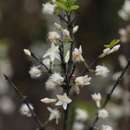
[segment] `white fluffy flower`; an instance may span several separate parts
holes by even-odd
[[[62,26],[58,23],[55,22],[54,25],[56,28],[56,29],[61,30],[62,28]]]
[[[128,20],[128,15],[122,10],[121,9],[118,13],[119,16],[124,20]]]
[[[119,10],[118,15],[124,20],[128,20],[130,15],[130,1],[129,0],[125,0],[124,4],[121,10]]]
[[[72,57],[74,62],[79,62],[84,61],[84,59],[82,55],[82,47],[80,45],[79,49],[77,48],[74,49],[72,53]]]
[[[57,43],[58,39],[59,41],[61,37],[60,36],[57,32],[53,31],[48,33],[48,38],[51,43]]]
[[[70,33],[67,29],[63,29],[63,36],[67,38],[70,37]]]
[[[50,80],[47,80],[45,84],[46,91],[47,90],[55,90],[57,85],[57,84]]]
[[[51,75],[49,79],[50,80],[51,80],[59,85],[61,85],[63,83],[64,79],[59,73],[55,73]]]
[[[78,25],[77,25],[73,27],[73,34],[74,34],[78,31],[79,27]]]
[[[79,121],[86,121],[88,118],[88,113],[84,110],[80,108],[77,108],[76,111],[76,115],[75,119]]]
[[[59,73],[56,73],[52,74],[49,78],[46,83],[46,89],[51,90],[52,88],[52,90],[56,88],[56,86],[58,86],[62,85],[62,84],[64,80],[64,79]]]
[[[109,73],[109,69],[105,66],[98,65],[96,66],[95,75],[101,75],[99,76],[107,77],[108,73]]]
[[[59,46],[56,46],[53,42],[51,45],[51,49],[50,47],[44,55],[43,58],[49,57],[52,63],[53,61],[54,63],[55,58],[56,59],[60,60],[59,51]]]
[[[122,68],[125,68],[128,62],[125,56],[124,55],[120,55],[118,58],[120,65]]]
[[[78,86],[82,86],[91,84],[90,83],[91,77],[90,77],[87,75],[83,76],[80,76],[75,79],[75,84]]]
[[[108,117],[108,115],[109,115],[107,110],[105,109],[100,109],[98,112],[98,117],[104,119]]]
[[[75,79],[75,85],[73,86],[72,87],[71,91],[72,89],[72,93],[73,91],[77,93],[78,95],[80,92],[80,87],[82,87],[86,85],[89,85],[90,83],[91,77],[90,77],[87,75],[84,76],[80,76]]]
[[[67,109],[67,105],[73,101],[68,97],[66,93],[62,94],[64,95],[56,95],[58,100],[56,104],[54,105],[59,106],[63,106],[63,109],[66,110]]]
[[[50,15],[54,14],[55,9],[56,5],[54,4],[52,4],[48,2],[42,5],[43,6],[42,11],[44,14],[50,14]]]
[[[113,130],[113,128],[111,126],[107,125],[102,125],[101,128],[101,130]]]
[[[28,56],[31,56],[31,54],[30,50],[26,49],[24,49],[24,53]]]
[[[56,120],[56,124],[58,124],[58,122],[61,116],[60,117],[60,113],[57,109],[53,109],[49,107],[47,108],[50,113],[49,118],[48,120],[51,121],[55,119]]]
[[[101,104],[100,102],[101,102],[102,97],[100,93],[96,93],[91,95],[93,100],[94,100],[98,108],[100,108]]]
[[[49,103],[53,103],[56,102],[56,99],[48,98],[47,97],[40,100],[40,101],[47,104]]]
[[[42,71],[40,70],[39,66],[35,66],[31,67],[31,69],[29,71],[30,76],[33,78],[37,78],[41,76],[42,75]]]
[[[28,116],[26,117],[31,117],[32,115],[30,111],[30,110],[26,104],[22,104],[22,105],[20,109],[20,113],[23,115]],[[34,109],[32,105],[30,103],[29,105],[32,110]]]
[[[130,1],[129,0],[125,0],[125,2],[123,6],[124,11],[128,13],[130,13]]]
[[[127,29],[125,28],[120,28],[118,32],[120,36],[120,39],[122,43],[126,43],[128,40],[128,33],[129,33]]]
[[[83,123],[81,122],[74,122],[73,127],[73,129],[71,130],[84,130],[84,126],[85,127]]]

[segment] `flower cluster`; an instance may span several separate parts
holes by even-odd
[[[119,44],[117,45],[116,45],[111,48],[109,48],[109,47],[104,49],[103,52],[99,57],[102,58],[115,52],[119,50],[120,46]]]
[[[43,4],[42,10],[43,14],[47,14],[57,16],[59,21],[54,23],[54,28],[48,32],[47,39],[50,45],[50,47],[44,54],[41,59],[37,58],[30,50],[24,48],[24,53],[29,57],[34,58],[39,63],[37,65],[30,68],[29,73],[32,78],[38,78],[42,76],[44,72],[48,72],[49,76],[45,83],[45,87],[47,91],[51,91],[54,95],[50,97],[42,97],[41,102],[47,105],[47,109],[50,113],[47,121],[56,120],[56,124],[58,124],[60,118],[62,118],[62,111],[64,111],[64,117],[68,116],[68,111],[69,107],[73,102],[72,98],[73,94],[80,94],[80,89],[86,86],[91,85],[91,81],[93,76],[101,76],[104,78],[108,76],[109,70],[105,65],[96,65],[95,70],[88,65],[83,55],[82,46],[77,47],[75,44],[75,33],[79,30],[79,26],[73,23],[74,18],[71,16],[71,12],[73,12],[79,8],[77,1],[73,0],[67,1],[69,0],[61,0],[57,1],[53,0]],[[76,107],[75,112],[75,117],[74,121],[72,128],[75,130],[83,130],[85,127],[85,122],[89,117],[88,113],[84,110]],[[109,114],[105,108],[103,108],[101,104],[102,96],[100,93],[95,93],[91,95],[91,96],[96,105],[97,111],[97,115],[99,119],[103,119],[107,118]],[[98,56],[99,59],[118,51],[120,47],[119,40],[114,40],[107,45],[106,44],[102,54]],[[81,63],[87,68],[86,74],[82,74],[76,73],[77,65]],[[100,130],[112,130],[111,126],[102,125]],[[60,92],[56,91],[60,88]],[[65,119],[64,122],[65,124],[67,119]],[[28,111],[26,110],[24,113]]]

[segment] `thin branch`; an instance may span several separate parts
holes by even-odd
[[[67,25],[68,23],[68,22],[65,18],[64,16],[63,18],[63,16],[59,14],[58,16],[60,19],[60,20],[64,21]]]
[[[114,85],[113,86],[110,92],[107,94],[106,99],[103,104],[102,107],[103,109],[108,103],[110,99],[111,101],[111,97],[114,91],[118,85],[121,81],[124,75],[129,67],[130,63],[130,62],[129,60],[126,66],[123,70],[121,74],[118,78]]]
[[[65,93],[66,92],[68,96],[69,94],[70,86],[68,78],[67,67],[66,62],[65,64],[65,60],[64,56],[65,58],[64,53],[64,45],[63,40],[60,40],[61,44],[59,47],[59,50],[60,54],[59,52],[61,61],[61,66],[64,72],[65,78],[64,80],[65,84],[63,87]],[[67,126],[68,114],[68,106],[66,111],[65,109],[64,112],[64,116],[63,129],[66,130],[67,130]],[[62,20],[61,18],[60,20]]]
[[[63,42],[62,40],[60,47],[59,48],[60,54],[61,64],[63,65],[61,65],[65,74],[66,74],[66,65],[64,57],[64,47]]]
[[[76,64],[74,63],[71,71],[69,75],[69,80],[71,80],[71,76],[72,78],[74,71],[75,73],[76,65]]]
[[[95,118],[90,128],[89,129],[89,130],[93,130],[98,120],[99,120],[98,113],[97,113]]]
[[[69,60],[67,64],[65,63],[64,54],[64,46],[63,42],[61,42],[62,44],[61,43],[59,50],[60,48],[60,54],[62,65],[63,71],[64,69],[65,78],[64,83],[65,81],[64,91],[69,97],[70,88],[71,90],[70,80],[74,72],[76,67],[73,62],[72,58],[72,54],[74,46],[75,40],[74,35],[72,29],[73,31],[73,22],[71,20],[71,13],[67,12],[65,12],[65,17],[63,17],[60,15],[58,15],[58,16],[60,20],[61,21],[65,22],[67,26],[67,28],[70,34],[71,43],[70,48],[70,55]],[[64,110],[64,121],[63,130],[67,130],[67,126],[68,116],[69,107],[70,103],[67,108],[67,110]],[[67,19],[64,18],[66,17]],[[70,0],[66,0],[68,1]]]
[[[31,113],[34,120],[37,124],[39,126],[40,130],[44,130],[43,126],[38,116],[33,110],[30,106],[29,104],[29,100],[28,102],[27,97],[24,96],[16,86],[12,81],[7,75],[3,74],[3,75],[5,79],[6,80],[7,80],[10,86],[14,89],[17,94],[23,101],[27,106]]]
[[[64,85],[64,93],[65,91],[68,96],[69,94],[70,88],[71,88],[70,84],[70,80],[69,80],[73,73],[73,69],[71,73],[70,70],[71,70],[72,58],[73,45],[73,43],[74,45],[73,40],[71,41],[70,54],[71,52],[68,64],[65,63],[64,54],[64,44],[62,39],[61,43],[60,48],[59,46],[61,60],[62,64],[61,64],[64,71],[65,76],[65,80],[63,81],[67,84]],[[70,16],[67,12],[66,14],[67,18],[67,20],[59,15],[60,21],[64,21],[67,25],[68,29],[69,30],[71,39],[72,39],[72,29],[72,24],[70,27],[70,19],[71,21]],[[67,124],[68,116],[69,104],[66,111],[65,109],[64,112],[64,119],[63,130],[67,130]],[[70,75],[69,77],[69,73],[70,71]]]
[[[111,90],[106,96],[105,100],[102,106],[101,107],[101,108],[105,108],[111,99],[112,95],[114,91],[115,90],[122,79],[124,75],[127,71],[129,67],[130,63],[129,59],[128,62],[126,66],[123,70],[122,72],[115,83],[114,84]],[[94,130],[95,124],[98,122],[99,118],[97,113],[96,117],[93,122],[89,129],[90,130]]]
[[[48,73],[52,73],[52,72],[40,59],[36,56],[35,55],[32,51],[31,54],[31,55],[37,62],[43,66],[44,66],[44,67],[47,71]]]
[[[85,60],[83,62],[85,67],[89,73],[94,73],[94,70],[90,67],[92,66],[89,66]]]

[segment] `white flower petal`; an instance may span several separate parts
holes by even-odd
[[[74,34],[78,31],[79,27],[78,25],[77,25],[73,27],[73,34]]]
[[[63,104],[61,101],[59,101],[54,105],[59,106]]]
[[[57,106],[62,105],[65,110],[67,106],[67,104],[68,104],[72,102],[72,100],[68,97],[66,93],[62,94],[64,95],[56,95],[58,100],[58,101],[55,105]]]
[[[78,86],[83,86],[91,84],[90,83],[91,77],[90,77],[87,75],[83,76],[80,76],[75,79],[75,84]]]
[[[49,104],[47,103],[52,103],[56,102],[56,99],[48,98],[45,98],[41,99],[41,102],[46,103]]]
[[[47,108],[50,113],[49,118],[48,120],[51,121],[55,119],[56,120],[56,124],[58,124],[58,120],[59,120],[61,116],[59,110],[57,109],[53,109],[49,107]]]
[[[31,54],[30,50],[26,49],[24,49],[24,53],[28,56],[31,56]]]
[[[59,34],[57,32],[53,31],[54,32],[49,32],[48,34],[48,38],[51,43],[57,43],[57,41],[61,38]]]
[[[59,46],[58,45],[56,46],[53,42],[51,45],[51,49],[50,47],[44,55],[43,58],[49,57],[52,63],[53,63],[55,59],[61,60],[60,59],[59,50]]]
[[[67,108],[67,104],[65,102],[63,105],[64,110],[68,109]]]
[[[72,53],[72,57],[74,62],[83,62],[84,60],[83,56],[82,55],[82,49],[81,44],[78,50],[78,48],[74,48],[73,52]]]

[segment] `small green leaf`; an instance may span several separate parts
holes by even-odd
[[[59,1],[57,1],[56,4],[58,9],[65,10],[67,11],[67,8],[65,4]]]
[[[70,9],[72,11],[79,9],[79,5],[72,5]]]
[[[66,0],[68,1],[64,0],[58,0],[56,1],[57,9],[61,11],[63,10],[67,12],[71,12],[77,10],[79,7],[80,6],[76,4],[78,3],[74,0]]]
[[[120,40],[119,39],[115,39],[113,40],[108,44],[104,45],[105,48],[112,48],[120,42]]]

